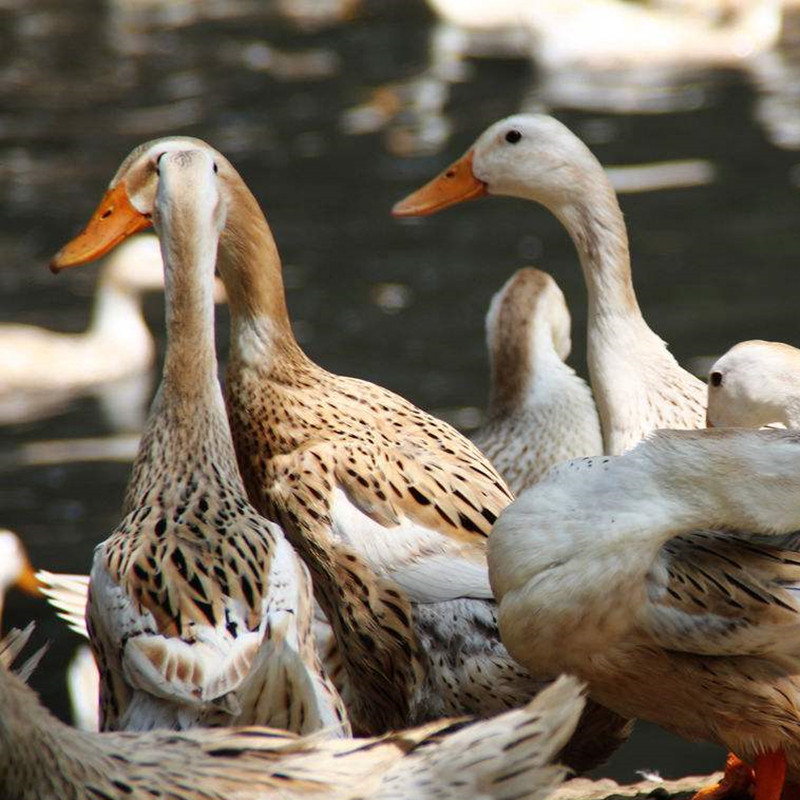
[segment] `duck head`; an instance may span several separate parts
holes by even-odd
[[[538,202],[556,213],[565,205],[573,202],[581,184],[597,167],[596,159],[589,149],[565,126],[550,116],[521,114],[506,118],[490,126],[463,156],[430,182],[395,205],[392,212],[396,217],[417,216],[431,214],[457,203],[489,194],[518,197]]]

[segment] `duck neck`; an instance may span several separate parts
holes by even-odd
[[[197,226],[186,226],[178,236],[171,231],[162,231],[162,250],[165,268],[167,344],[160,392],[162,404],[183,412],[209,401],[221,409],[221,392],[217,375],[217,363],[214,335],[214,311],[213,286],[217,247],[217,234]]]
[[[624,452],[656,427],[695,427],[694,422],[700,423],[699,411],[695,414],[703,388],[677,364],[664,343],[649,327],[642,316],[633,288],[627,234],[623,218],[613,189],[598,164],[598,174],[580,187],[580,194],[574,201],[555,212],[567,229],[578,251],[588,294],[587,359],[592,388],[601,422],[605,451],[612,454]]]
[[[623,320],[629,325],[646,327],[639,308],[632,282],[628,238],[622,214],[614,191],[601,169],[599,176],[587,186],[582,186],[579,198],[554,211],[566,228],[577,249],[587,288],[590,318],[599,319],[611,318]]]
[[[311,365],[295,339],[289,318],[284,289],[280,257],[269,226],[255,198],[242,181],[238,181],[230,186],[233,194],[226,226],[220,240],[218,266],[226,287],[231,314],[231,359],[266,367],[272,376]]]
[[[512,335],[496,344],[490,355],[491,387],[488,412],[489,419],[521,411],[535,400],[536,389],[560,372],[571,371],[562,361],[555,349],[549,327],[545,324],[532,321],[528,330],[519,335]]]

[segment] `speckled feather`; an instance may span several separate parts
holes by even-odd
[[[397,691],[395,699],[402,704],[394,717],[379,718],[377,706],[369,704],[370,723],[381,727],[430,718],[434,712],[413,706],[425,702],[415,686],[430,655],[419,651],[417,636],[410,628],[411,611],[399,590],[420,592],[411,600],[427,600],[428,581],[442,581],[452,568],[454,581],[434,589],[454,598],[471,593],[481,598],[489,595],[484,552],[485,540],[496,515],[511,498],[503,483],[485,459],[454,430],[389,392],[366,382],[333,375],[303,359],[289,379],[261,373],[257,367],[243,368],[232,358],[228,373],[228,409],[248,492],[265,515],[280,521],[310,566],[323,608],[344,603],[356,618],[356,636],[364,641],[364,659],[373,660],[375,643],[402,634],[415,662],[414,684],[406,677],[406,699]],[[376,524],[374,530],[386,541],[366,542],[353,536],[352,529],[336,520],[333,507],[337,490],[360,512]],[[348,582],[357,599],[354,604],[341,589],[350,569],[348,561],[356,547],[372,573]],[[450,565],[442,563],[436,575],[409,578],[406,570],[417,566],[428,557],[453,559]],[[429,537],[409,538],[401,526],[408,521],[431,532]],[[398,670],[399,662],[386,658],[381,683]],[[382,575],[399,581],[400,587],[379,589]],[[442,713],[464,713],[466,705],[436,709]],[[519,668],[503,653],[509,673],[519,675]],[[529,694],[539,686],[526,676],[525,688]],[[463,566],[469,585],[459,584]],[[404,688],[395,680],[389,681],[398,690]],[[393,528],[398,532],[396,543],[392,541]],[[527,696],[517,695],[515,705]]]
[[[479,664],[486,674],[497,676],[496,686],[517,682],[520,669],[497,641],[496,627],[457,630],[454,639],[447,602],[475,600],[479,612],[467,619],[480,619],[491,596],[483,550],[493,518],[512,498],[498,474],[476,448],[451,429],[390,392],[362,381],[334,376],[311,363],[299,348],[291,330],[276,245],[257,202],[228,160],[203,142],[185,137],[172,137],[142,144],[122,164],[111,184],[144,219],[152,212],[160,180],[156,162],[161,155],[179,150],[207,153],[214,160],[228,215],[217,249],[217,266],[225,284],[231,311],[231,347],[227,392],[232,430],[250,498],[258,510],[279,522],[310,568],[317,599],[333,625],[348,695],[355,701],[347,706],[359,730],[381,732],[426,717],[424,681],[437,679],[434,658],[456,652],[462,637],[488,640],[498,652]],[[412,618],[412,604],[442,605],[434,653],[422,652]],[[595,728],[587,745],[605,755],[619,743],[613,736],[598,736]],[[504,710],[507,697],[476,698],[483,714]],[[540,685],[527,675],[518,684],[518,703],[524,703]],[[471,692],[468,675],[463,676],[465,692]],[[463,670],[477,669],[471,660]]]
[[[202,203],[206,196],[196,185],[211,179],[213,162],[204,154],[179,154],[163,160],[162,173],[170,168],[170,189],[162,185],[164,230],[160,230],[166,265],[168,345],[161,387],[153,403],[127,491],[124,520],[96,552],[91,577],[87,615],[88,629],[101,674],[101,727],[106,730],[252,722],[291,725],[303,733],[323,727],[348,731],[341,700],[323,673],[313,650],[309,577],[278,526],[260,517],[248,502],[239,475],[217,376],[213,339],[212,280],[216,238]],[[264,664],[263,650],[268,649],[285,668],[276,682],[276,664]]]
[[[75,731],[52,717],[39,703],[34,693],[6,668],[31,631],[9,645],[0,641],[0,719],[0,783],[8,796],[20,800],[51,800],[55,797],[73,800],[150,800],[154,797],[168,797],[178,800],[284,800],[295,797],[340,800],[371,798],[378,800],[457,798],[461,800],[543,800],[561,782],[566,770],[552,762],[574,728],[582,705],[580,686],[574,679],[562,678],[528,706],[490,720],[469,724],[449,719],[372,740],[329,740],[318,735],[302,738],[268,728],[256,728],[99,734]]]

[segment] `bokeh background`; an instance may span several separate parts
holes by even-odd
[[[683,363],[703,372],[708,358],[744,338],[767,338],[800,344],[796,273],[800,259],[800,14],[775,0],[507,0],[456,0],[438,10],[420,0],[0,0],[0,305],[2,320],[76,332],[88,325],[98,266],[52,276],[46,262],[88,219],[122,158],[139,142],[176,132],[205,138],[232,160],[263,205],[284,259],[289,306],[300,341],[314,359],[333,371],[374,380],[467,430],[477,424],[488,392],[483,317],[491,296],[516,268],[531,263],[554,274],[573,311],[573,363],[584,372],[585,292],[573,247],[555,219],[534,204],[498,198],[465,205],[427,220],[394,221],[390,206],[458,156],[489,123],[518,110],[549,110],[574,129],[612,171],[629,227],[636,287],[645,317]],[[158,373],[154,370],[130,383],[50,396],[46,411],[24,405],[6,412],[0,428],[0,525],[20,532],[35,565],[57,571],[88,572],[93,547],[115,527],[141,420]],[[674,776],[721,767],[719,749],[681,742],[641,723],[634,738],[601,773],[632,781],[640,768]],[[51,650],[33,681],[46,703],[68,719],[62,671],[78,641],[40,600],[10,594],[3,624],[19,626],[34,617]],[[154,293],[145,300],[146,318],[163,353],[163,297]],[[667,60],[657,55],[675,23],[683,25]],[[218,312],[219,352],[227,353],[227,309]],[[620,54],[610,59],[597,45],[614,40]],[[659,165],[645,172],[631,165]]]

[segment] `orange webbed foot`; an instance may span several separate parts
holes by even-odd
[[[752,796],[752,791],[755,784],[755,771],[732,753],[729,753],[726,760],[724,774],[719,782],[702,788],[693,796],[692,800],[741,800],[746,800]]]
[[[782,793],[784,788],[787,764],[785,754],[781,751],[777,751],[756,756],[754,767],[755,777],[755,800],[781,800]]]

